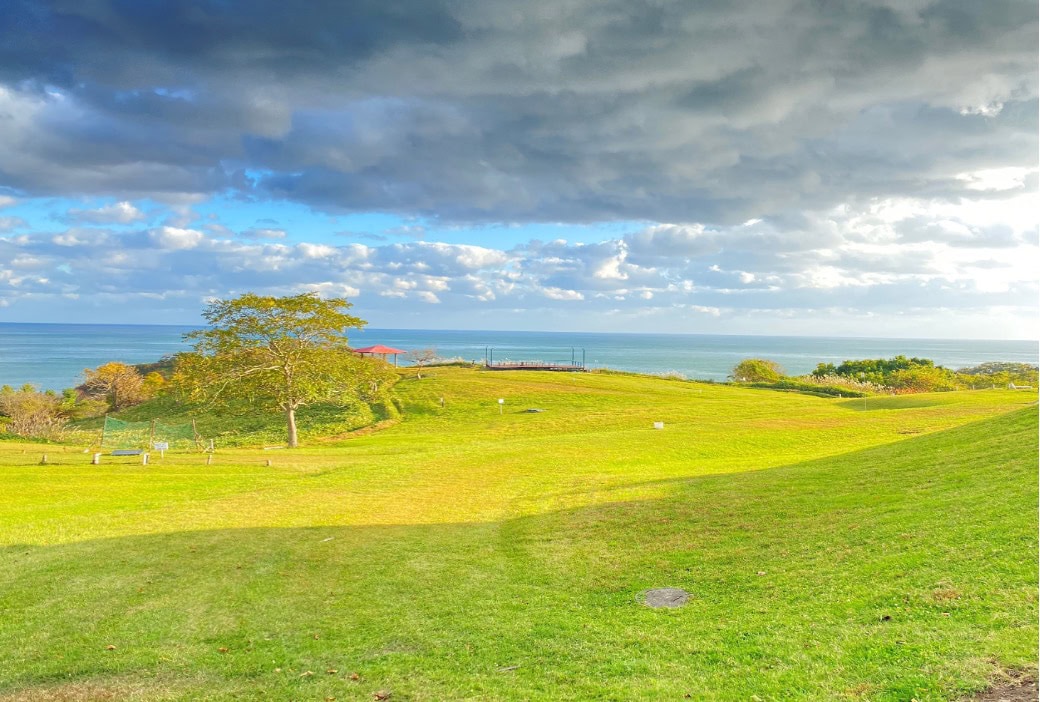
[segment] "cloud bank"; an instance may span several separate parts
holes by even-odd
[[[1035,316],[1036,211],[1037,165],[1037,16],[1035,3],[1013,0],[863,0],[851,2],[524,1],[312,2],[304,8],[282,2],[121,3],[104,0],[11,0],[0,25],[0,205],[14,210],[0,219],[0,294],[10,309],[31,309],[38,296],[65,296],[70,309],[103,295],[150,296],[197,308],[200,297],[250,289],[356,291],[388,317],[434,303],[445,321],[465,317],[464,308],[499,310],[485,319],[571,324],[582,315],[656,315],[660,328],[693,327],[683,319],[821,315],[853,321],[907,309],[937,310],[935,329],[962,310],[965,319],[1002,318],[1008,335]],[[242,227],[203,219],[191,208],[219,197],[242,203],[295,203],[326,214],[383,213],[402,219],[396,231],[358,232],[345,243],[299,233],[283,221]],[[435,241],[428,228],[562,222],[593,227],[584,241],[500,242],[485,228],[465,244]],[[20,203],[52,203],[51,221],[16,211]],[[596,226],[619,223],[626,231],[598,236]]]

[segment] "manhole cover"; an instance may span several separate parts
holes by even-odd
[[[648,606],[656,608],[666,607],[669,608],[677,608],[682,606],[689,600],[689,593],[681,589],[675,588],[657,588],[646,591],[644,598],[644,603]]]

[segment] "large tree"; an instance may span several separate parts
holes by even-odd
[[[196,396],[212,401],[233,399],[281,410],[286,417],[288,446],[297,447],[296,411],[302,406],[317,402],[328,402],[367,393],[379,385],[379,372],[371,360],[359,358],[349,350],[346,329],[363,327],[366,321],[346,313],[352,306],[347,300],[339,298],[323,299],[312,293],[283,297],[272,297],[248,293],[236,298],[211,302],[202,314],[210,326],[186,335],[186,339],[194,342],[194,353],[184,354],[178,360],[177,378]]]

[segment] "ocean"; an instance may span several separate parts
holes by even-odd
[[[956,369],[988,361],[1039,362],[1037,341],[844,338],[712,335],[366,329],[349,335],[352,347],[381,344],[406,350],[434,347],[440,357],[481,361],[493,353],[494,360],[584,361],[589,368],[608,368],[645,373],[678,373],[690,378],[723,380],[741,359],[764,358],[777,362],[791,375],[809,373],[818,363],[902,355],[929,358],[941,365]],[[82,371],[112,360],[133,363],[153,362],[164,356],[189,349],[181,336],[194,328],[186,326],[0,323],[0,383],[17,387],[28,382],[41,389],[59,390],[82,383]]]

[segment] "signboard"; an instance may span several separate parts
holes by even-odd
[[[169,450],[169,442],[156,442],[152,445],[154,450]]]

